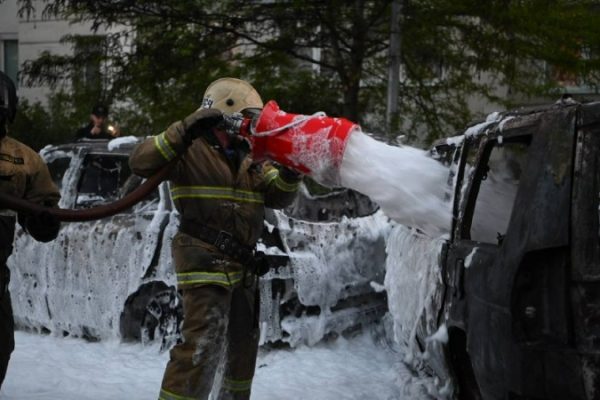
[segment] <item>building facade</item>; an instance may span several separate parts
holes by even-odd
[[[19,68],[27,61],[36,59],[45,51],[58,55],[71,55],[79,51],[91,51],[71,42],[61,42],[61,38],[67,35],[102,38],[111,31],[93,31],[90,22],[75,23],[64,18],[46,16],[43,12],[47,3],[41,0],[33,0],[34,9],[32,14],[20,13],[18,0],[5,0],[0,3],[0,69],[9,75],[17,84],[19,97],[28,101],[46,103],[50,88],[46,86],[19,85]],[[559,71],[549,71],[549,75],[555,78],[563,88],[562,92],[570,94],[578,100],[600,99],[598,88],[587,83],[581,82]],[[561,97],[559,92],[555,98],[526,98],[507,87],[497,86],[495,95],[499,98],[509,99],[514,104],[528,105],[553,101]],[[474,115],[486,115],[503,107],[478,96],[474,96],[468,100],[468,107]],[[92,80],[99,75],[101,65],[87,65],[80,74],[80,78]],[[441,60],[432,60],[432,71],[436,72],[438,81],[444,80],[444,66]],[[492,77],[483,72],[473,78],[483,81],[491,81]],[[319,59],[321,55],[321,50],[313,47],[312,55]],[[94,44],[94,39],[80,42],[89,46]],[[72,81],[65,80],[62,84],[73,85]],[[117,31],[119,26],[111,29]]]
[[[45,51],[58,55],[70,55],[77,51],[82,51],[74,44],[61,42],[61,38],[66,35],[96,36],[101,37],[108,32],[104,31],[94,32],[91,27],[91,23],[75,23],[61,17],[47,16],[43,13],[46,3],[40,0],[33,1],[34,9],[30,15],[20,12],[18,0],[6,0],[0,3],[0,69],[12,78],[18,86],[18,94],[20,98],[33,102],[46,103],[50,88],[46,86],[29,86],[21,85],[19,81],[19,68],[27,61],[36,59]]]

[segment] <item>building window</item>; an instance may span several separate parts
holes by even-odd
[[[13,81],[18,86],[18,40],[3,40],[3,64],[2,69]]]
[[[79,73],[74,76],[74,86],[76,90],[93,91],[101,90],[101,64],[104,52],[104,36],[77,36],[75,42],[75,46],[74,50],[76,60],[80,66]]]

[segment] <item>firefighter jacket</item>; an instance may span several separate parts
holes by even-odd
[[[51,178],[49,171],[43,160],[34,150],[10,137],[2,137],[0,141],[0,190],[5,193],[46,206],[53,207],[57,205],[61,194]],[[0,249],[6,249],[11,247],[14,233],[15,213],[11,211],[0,208]],[[36,239],[37,233],[35,228],[23,222],[34,218],[18,218],[26,230]],[[51,227],[45,227],[34,224],[45,232]]]
[[[211,133],[197,139],[188,147],[182,139],[184,133],[182,122],[175,122],[164,132],[148,139],[137,146],[130,157],[130,165],[133,171],[140,176],[149,177],[174,158],[181,156],[169,176],[171,195],[182,219],[195,221],[218,231],[222,230],[229,233],[242,244],[253,247],[262,233],[265,206],[272,208],[283,208],[293,201],[299,185],[299,178],[287,173],[285,169],[280,171],[269,163],[255,164],[249,154],[249,146],[244,140],[235,141],[230,149],[223,149]]]

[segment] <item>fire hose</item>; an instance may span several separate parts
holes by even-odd
[[[293,114],[282,111],[275,101],[269,101],[256,119],[244,118],[241,114],[224,118],[225,122],[224,129],[231,135],[239,135],[249,140],[255,163],[268,159],[305,174],[311,174],[314,170],[323,169],[321,159],[325,156],[331,159],[327,167],[335,169],[340,166],[344,152],[345,145],[351,132],[361,127],[346,119],[328,117],[320,112],[310,115]],[[0,193],[0,209],[10,209],[17,212],[31,214],[47,212],[61,221],[66,222],[89,221],[112,216],[133,206],[151,193],[167,176],[179,158],[175,158],[136,189],[121,199],[109,204],[87,209],[76,210],[45,207],[4,193]],[[311,157],[299,157],[297,153],[308,152]],[[313,163],[315,159],[319,160],[318,164]]]
[[[15,196],[0,192],[0,209],[8,209],[20,213],[29,214],[48,213],[63,222],[79,222],[96,220],[112,216],[116,214],[132,207],[150,194],[161,182],[165,180],[175,164],[180,160],[178,156],[163,167],[156,173],[134,190],[122,198],[112,203],[86,209],[66,209],[47,207],[38,204]],[[240,129],[243,121],[245,127],[249,125],[249,120],[244,121],[234,119],[226,121],[230,124],[234,124],[236,128],[228,128],[228,132],[232,133],[231,129]]]
[[[137,188],[124,197],[112,203],[87,209],[66,209],[46,207],[40,205],[23,199],[0,192],[0,209],[6,208],[21,213],[30,214],[34,214],[47,212],[61,221],[66,222],[78,222],[95,220],[111,216],[123,211],[135,205],[147,196],[163,181],[164,181],[173,167],[179,159],[175,158],[163,167],[155,174],[149,178]]]

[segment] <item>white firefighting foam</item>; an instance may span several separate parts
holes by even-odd
[[[16,336],[16,348],[11,358],[7,376],[0,393],[0,400],[46,400],[50,399],[73,400],[140,400],[157,399],[165,366],[169,357],[169,353],[158,353],[158,346],[144,346],[139,343],[123,343],[113,340],[92,343],[70,337],[38,335],[17,331]],[[348,340],[343,338],[311,347],[304,346],[295,349],[261,350],[258,357],[256,373],[253,380],[251,400],[302,400],[307,399],[330,400],[430,400],[429,389],[433,378],[416,378],[385,344],[374,341],[368,333]]]
[[[301,165],[309,169],[310,176],[323,185],[330,187],[343,187],[353,189],[366,195],[376,202],[389,217],[402,224],[415,227],[432,236],[438,236],[448,231],[450,224],[450,205],[445,199],[445,189],[449,171],[440,163],[428,156],[427,152],[410,146],[392,146],[376,140],[364,133],[357,127],[350,132],[345,147],[342,139],[331,135],[332,126],[307,134],[303,132],[300,124],[300,128],[291,128],[289,135],[291,141],[292,149],[288,157],[291,167]]]
[[[388,216],[401,224],[417,228],[432,236],[438,236],[449,230],[451,219],[450,205],[445,199],[445,190],[449,172],[447,167],[429,157],[425,151],[407,146],[392,146],[376,140],[357,129],[349,136],[340,170],[341,185],[358,191],[368,196],[379,205]]]
[[[102,221],[70,223],[67,230],[64,226],[56,240],[49,243],[36,243],[19,228],[15,240],[15,248],[8,264],[13,275],[10,285],[16,324],[20,327],[27,327],[56,333],[62,332],[77,336],[105,339],[119,337],[119,318],[127,297],[138,289],[145,280],[144,276],[152,261],[157,241],[161,239],[160,228],[170,220],[176,221],[162,202],[149,211],[140,211],[137,218],[128,220],[120,214]],[[165,274],[164,280],[174,285],[174,276]],[[123,223],[134,224],[123,227]]]
[[[317,306],[321,312],[317,315],[287,316],[282,320],[281,327],[268,323],[279,311],[280,303],[290,299],[282,299],[273,303],[274,309],[267,309],[268,302],[261,304],[261,318],[264,337],[278,337],[281,332],[271,332],[270,329],[281,329],[285,334],[283,340],[294,346],[304,343],[312,345],[321,340],[326,333],[341,331],[358,323],[368,322],[382,315],[384,311],[383,303],[374,302],[369,304],[364,299],[362,304],[332,311],[347,297],[367,292],[371,282],[383,283],[385,271],[385,241],[391,226],[389,219],[380,211],[368,216],[357,218],[344,218],[337,222],[311,222],[295,219],[280,211],[276,211],[275,215],[283,244],[290,257],[288,266],[271,271],[262,279],[292,279],[295,293],[302,304],[308,307]],[[272,297],[271,285],[262,285],[261,290],[261,298]]]
[[[339,166],[337,164],[339,161],[339,153],[343,146],[343,140],[330,134],[333,127],[328,127],[319,130],[307,136],[301,129],[293,130],[291,134],[292,140],[292,152],[288,156],[290,161],[297,165],[302,165],[309,168],[312,177],[322,184],[329,187],[340,186]]]
[[[434,366],[436,378],[428,388],[429,393],[436,398],[446,398],[452,395],[453,389],[451,377],[445,364],[431,361],[431,353],[442,354],[441,347],[447,334],[445,325],[438,326],[438,316],[444,293],[444,288],[439,260],[443,239],[432,239],[412,229],[398,224],[392,230],[387,241],[386,275],[384,285],[387,292],[389,313],[387,317],[391,322],[392,327],[388,333],[399,347],[405,362],[413,366],[415,371],[422,370],[425,364]],[[425,348],[421,348],[416,338],[426,339],[421,344]]]

